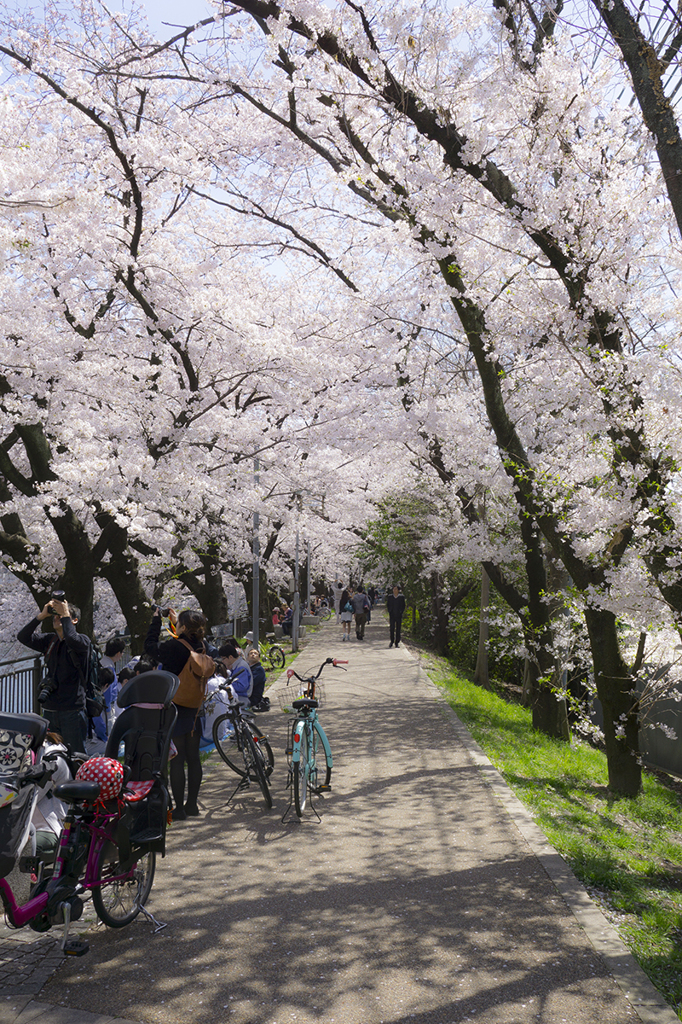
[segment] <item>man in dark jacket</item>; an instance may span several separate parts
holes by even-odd
[[[364,640],[365,626],[369,609],[369,602],[361,584],[355,593],[351,596],[350,600],[353,610],[355,618],[356,636],[357,640]]]
[[[41,685],[39,696],[43,715],[48,720],[50,732],[58,733],[73,752],[84,752],[87,733],[86,686],[89,663],[90,641],[87,636],[76,632],[75,626],[79,617],[79,609],[63,600],[53,598],[32,621],[18,633],[18,641],[44,656],[48,675]],[[40,630],[40,624],[51,616],[55,633],[45,633]]]
[[[390,641],[389,648],[394,646],[398,648],[401,637],[401,627],[406,605],[405,598],[399,586],[395,585],[392,593],[387,596],[387,607],[389,614],[390,636]]]
[[[270,703],[269,698],[264,698],[264,690],[266,682],[266,671],[261,663],[259,651],[255,648],[252,648],[248,651],[246,659],[252,674],[253,686],[250,699],[252,709],[256,711],[266,711],[270,709]]]

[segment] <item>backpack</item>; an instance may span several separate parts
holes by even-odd
[[[205,698],[207,681],[215,674],[215,661],[205,653],[196,652],[188,642],[178,637],[179,642],[186,646],[190,652],[187,662],[179,674],[180,684],[173,698],[173,703],[179,706],[199,709]]]
[[[84,684],[86,700],[86,712],[89,718],[95,718],[103,713],[105,706],[104,696],[99,684],[100,654],[94,643],[89,641],[87,671],[83,680],[83,671],[80,661],[74,653],[69,651],[72,660],[79,673]]]

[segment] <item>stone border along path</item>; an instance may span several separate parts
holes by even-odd
[[[89,926],[90,952],[85,958],[66,961],[41,989],[58,932],[26,943],[10,972],[28,964],[28,988],[8,999],[4,983],[0,1001],[0,1024],[107,1024],[113,1020],[165,1024],[321,1024],[451,1024],[468,1020],[491,1024],[622,1024],[626,1021],[669,1024],[679,1019],[653,988],[609,925],[407,649],[388,650],[388,629],[380,610],[368,628],[365,643],[343,643],[333,621],[311,637],[298,662],[308,672],[328,655],[351,659],[348,673],[325,668],[326,702],[320,713],[336,758],[331,794],[316,801],[321,823],[311,813],[299,823],[292,811],[286,820],[285,715],[260,715],[274,748],[273,810],[268,812],[255,786],[225,806],[232,775],[216,756],[207,765],[200,798],[202,817],[175,824],[168,833],[168,856],[159,862],[149,908],[169,926],[156,936],[142,919],[122,931]],[[33,992],[29,960],[43,943],[45,969],[35,967]],[[18,940],[2,931],[0,955]]]

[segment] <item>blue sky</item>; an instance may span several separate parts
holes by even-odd
[[[216,8],[211,6],[206,0],[143,0],[141,6],[145,8],[150,26],[155,33],[162,37],[172,34],[172,28],[168,28],[165,22],[174,25],[186,25],[195,23],[215,13]],[[130,5],[125,0],[110,0],[110,10],[124,9]]]

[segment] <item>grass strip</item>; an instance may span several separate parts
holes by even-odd
[[[578,738],[567,744],[547,738],[532,728],[530,711],[470,682],[445,661],[439,661],[433,678],[481,747],[531,813],[551,844],[560,852],[614,926],[654,985],[682,1019],[682,806],[678,795],[647,774],[640,797],[615,799],[608,790],[606,756]]]

